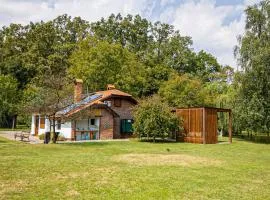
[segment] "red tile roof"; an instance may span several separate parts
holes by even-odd
[[[109,90],[95,92],[94,94],[91,95],[99,95],[101,96],[87,103],[82,104],[78,106],[74,106],[74,109],[69,109],[71,110],[67,112],[63,114],[65,117],[68,117],[90,106],[97,105],[105,105],[105,106],[107,105],[103,103],[103,101],[111,97],[123,97],[131,99],[134,103],[137,103],[137,101],[129,94],[116,89],[113,89]],[[61,115],[61,111],[59,111],[59,115]],[[80,102],[76,103],[79,104],[80,104]],[[85,98],[82,100],[83,101]]]

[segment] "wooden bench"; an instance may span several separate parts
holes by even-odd
[[[17,136],[18,137],[22,140],[20,141],[23,141],[25,137],[26,138],[27,138],[29,142],[30,140],[30,133],[28,132],[24,132],[23,131],[15,133],[14,137],[16,141]]]

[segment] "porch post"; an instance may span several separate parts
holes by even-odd
[[[232,143],[232,114],[230,110],[229,112],[229,128],[228,126],[229,130],[229,143]]]
[[[35,116],[36,115],[32,114],[31,125],[31,135],[35,135]]]
[[[75,140],[76,128],[76,122],[77,121],[73,120],[71,122],[71,140]]]

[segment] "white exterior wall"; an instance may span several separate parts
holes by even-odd
[[[50,122],[48,118],[45,119],[45,128],[43,129],[40,128],[40,115],[34,115],[33,113],[31,123],[31,134],[34,135],[35,133],[35,118],[38,117],[39,117],[39,124],[38,135],[40,135],[50,131]],[[61,125],[61,130],[57,129],[57,121],[56,124],[56,131],[58,132],[66,138],[69,139],[71,139],[72,132],[72,128],[71,121],[68,121],[62,124]],[[84,120],[80,120],[76,121],[77,128],[82,128],[86,130],[91,129],[91,125],[88,124],[88,119]],[[95,118],[95,125],[97,129],[98,132],[99,130],[100,120],[99,118]]]
[[[65,138],[70,139],[71,139],[72,128],[71,125],[71,121],[68,121],[66,122],[62,124],[61,123],[61,128],[60,130],[56,129],[59,133],[60,131],[60,134],[64,136]]]
[[[31,124],[31,135],[34,135],[35,133],[35,115],[32,115]]]
[[[100,118],[95,118],[95,124],[99,129],[100,123]]]
[[[40,128],[40,115],[36,115],[34,114],[32,115],[31,124],[31,135],[35,135],[35,121],[36,117],[39,117],[39,124],[38,135],[44,134],[46,132],[50,132],[50,122],[48,118],[46,116],[45,123],[45,127],[44,129]],[[63,135],[66,138],[71,139],[71,135],[72,131],[71,126],[71,121],[68,121],[63,124],[61,124],[61,130],[57,129],[57,121],[56,124],[56,131]]]
[[[47,117],[45,120],[45,132],[50,132],[50,121]]]

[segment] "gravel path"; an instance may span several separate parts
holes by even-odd
[[[92,140],[74,141],[58,141],[56,142],[60,144],[69,143],[79,143],[96,142],[118,142],[129,141],[129,139],[113,139],[109,140]],[[10,140],[15,140],[14,136],[15,134],[16,133],[21,131],[0,131],[0,136],[6,138]],[[21,142],[32,144],[40,144],[45,142],[43,140],[39,140],[39,138],[35,136],[30,135],[29,140],[29,142],[26,138],[22,141]],[[16,141],[20,141],[20,138],[17,138]]]
[[[20,141],[25,143],[36,144],[44,143],[43,142],[43,140],[39,140],[39,138],[31,135],[30,134],[29,141],[28,141],[26,137],[23,141],[20,140],[20,138],[16,138],[16,141]],[[16,133],[21,131],[0,131],[0,136],[6,138],[10,140],[15,140],[14,136],[15,134]]]

